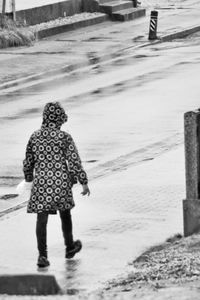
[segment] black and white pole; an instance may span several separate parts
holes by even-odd
[[[157,25],[158,15],[158,11],[151,11],[150,23],[149,30],[149,40],[153,40],[157,39]]]
[[[133,0],[133,7],[137,7],[137,0]]]

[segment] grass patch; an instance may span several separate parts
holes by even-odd
[[[35,40],[35,36],[33,32],[29,29],[18,24],[10,19],[6,17],[1,27],[0,28],[0,48],[14,47],[21,46],[30,46],[33,42]]]

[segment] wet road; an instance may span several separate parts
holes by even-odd
[[[54,81],[31,87],[8,94],[0,93],[0,116],[1,130],[0,134],[1,146],[1,157],[0,180],[1,186],[6,182],[11,184],[18,182],[21,175],[21,164],[24,154],[26,143],[31,133],[41,125],[41,114],[44,104],[49,101],[58,100],[62,103],[69,115],[69,121],[63,128],[73,135],[77,144],[85,165],[88,170],[101,164],[105,165],[110,161],[117,160],[120,156],[124,156],[167,138],[182,134],[183,129],[182,122],[182,115],[185,111],[199,106],[198,74],[199,70],[199,35],[192,37],[187,39],[131,51],[127,54],[126,58],[122,57],[117,60],[87,68],[80,73],[75,72],[69,76],[54,78]]]
[[[185,40],[181,40],[136,50],[125,58],[88,69],[83,72],[55,80],[50,83],[30,88],[7,95],[0,95],[1,149],[1,177],[12,176],[11,183],[21,176],[21,163],[26,142],[32,131],[40,126],[42,106],[49,100],[59,100],[69,113],[69,123],[64,126],[75,138],[86,168],[92,178],[98,173],[113,175],[91,183],[93,195],[88,199],[80,199],[79,189],[74,189],[78,205],[74,213],[76,235],[82,237],[85,242],[85,251],[76,259],[64,264],[62,239],[57,219],[52,218],[49,225],[50,236],[49,240],[50,254],[52,266],[50,272],[55,274],[63,288],[69,292],[97,287],[99,283],[120,273],[127,260],[138,254],[142,247],[154,243],[155,237],[162,240],[164,231],[167,235],[181,228],[179,222],[174,224],[181,212],[179,200],[184,197],[183,182],[183,158],[176,154],[177,159],[171,158],[164,165],[161,160],[158,168],[149,160],[164,152],[182,143],[183,125],[183,112],[199,107],[200,100],[199,81],[198,77],[200,66],[200,48],[199,35]],[[35,216],[28,216],[23,210],[2,221],[0,236],[0,263],[2,272],[10,272],[14,268],[16,273],[32,270],[35,262],[35,240],[29,236],[34,230]],[[133,164],[146,159],[147,161],[142,167],[130,168]],[[15,232],[13,243],[17,248],[14,256],[12,247],[8,247],[13,236],[13,232]],[[168,174],[169,163],[174,172],[174,177]],[[158,174],[163,179],[156,178],[154,174]],[[182,168],[176,170],[176,163]],[[5,252],[9,259],[5,261]],[[123,184],[120,177],[123,176]],[[20,263],[16,266],[16,260]]]

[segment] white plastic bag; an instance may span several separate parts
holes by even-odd
[[[33,182],[27,182],[25,180],[21,181],[17,186],[16,189],[17,193],[21,196],[22,195],[28,197],[30,197],[31,191],[32,186]]]

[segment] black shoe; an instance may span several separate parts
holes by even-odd
[[[74,257],[76,253],[77,253],[81,250],[82,246],[82,244],[80,240],[76,240],[78,241],[75,241],[72,248],[66,250],[66,253],[65,258],[69,259]]]
[[[51,264],[50,263],[46,257],[44,256],[39,256],[38,259],[37,266],[41,268],[47,267]]]

